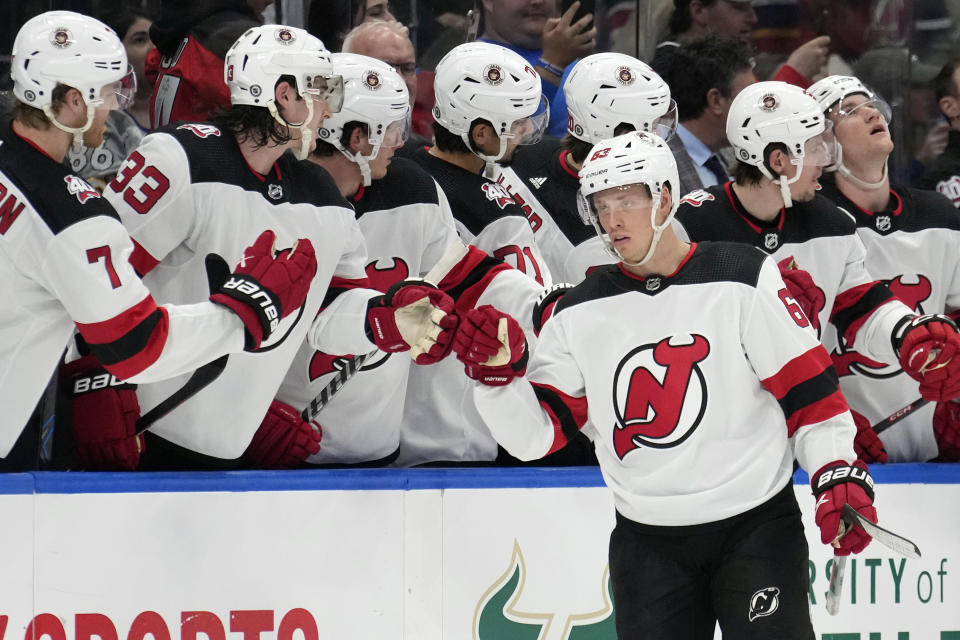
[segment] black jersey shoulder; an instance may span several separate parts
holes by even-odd
[[[551,173],[553,158],[561,151],[561,140],[548,135],[536,144],[518,147],[510,164],[511,168],[525,181]]]
[[[119,216],[113,208],[91,185],[74,174],[66,165],[58,163],[14,134],[9,124],[5,124],[0,130],[0,185],[16,187],[28,201],[53,234],[58,234],[68,227],[83,220],[98,216],[109,216],[119,221]],[[9,188],[4,188],[0,198],[0,206],[7,215],[21,205],[10,200]]]
[[[291,203],[296,204],[305,203],[317,206],[349,206],[340,193],[335,183],[326,171],[313,163],[298,161],[289,153],[283,155],[266,177],[259,176],[249,167],[240,150],[233,135],[211,123],[178,123],[165,126],[157,131],[171,135],[182,148],[187,156],[192,183],[218,183],[239,187],[247,191],[260,193],[271,204]]]
[[[960,212],[947,197],[936,191],[903,187],[895,187],[895,191],[901,198],[903,209],[901,215],[905,217],[898,228],[904,231],[917,231],[933,228],[952,230],[960,230]]]
[[[364,188],[362,196],[355,202],[358,216],[370,211],[388,210],[407,205],[419,204],[438,205],[439,201],[436,184],[431,176],[416,163],[408,159],[394,157],[385,176],[372,182],[370,186]]]
[[[675,275],[667,277],[653,276],[643,279],[626,274],[617,264],[605,265],[594,270],[578,285],[563,296],[556,306],[555,314],[566,308],[582,303],[631,292],[639,293],[653,297],[672,287],[723,282],[730,282],[756,287],[766,255],[757,248],[740,243],[728,242],[702,242],[697,244],[693,252]],[[657,284],[648,287],[655,279]]]
[[[449,202],[453,216],[457,220],[475,235],[479,235],[485,227],[499,219],[509,216],[518,216],[526,219],[524,212],[503,186],[432,155],[423,150],[414,154],[413,159],[429,174],[436,180],[443,190]]]

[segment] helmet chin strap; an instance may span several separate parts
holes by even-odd
[[[644,265],[653,257],[663,232],[670,223],[673,217],[673,211],[667,217],[663,224],[659,225],[656,224],[656,217],[659,212],[661,196],[657,195],[652,198],[651,219],[651,224],[653,231],[653,235],[651,239],[650,245],[645,255],[640,261],[634,262],[627,260],[615,247],[610,239],[608,233],[604,233],[597,220],[592,220],[594,226],[604,245],[606,252],[614,258],[628,266],[637,267]]]
[[[484,160],[485,164],[483,176],[489,180],[493,180],[496,174],[496,164],[503,156],[506,151],[507,143],[505,136],[501,135],[499,138],[499,153],[495,156],[486,155],[475,150],[473,150],[474,155]],[[469,138],[469,134],[462,134],[461,137],[469,149],[474,149]]]
[[[858,187],[865,190],[874,190],[883,188],[887,186],[888,170],[888,161],[884,164],[880,181],[871,183],[863,180],[853,174],[842,161],[836,169],[836,171],[852,182]]]
[[[347,150],[341,147],[338,141],[336,144],[343,156],[352,162],[358,165],[362,178],[362,184],[366,187],[370,186],[372,182],[371,169],[368,161],[375,158],[379,150],[378,148],[374,148],[373,152],[368,157],[359,152],[352,154]]]
[[[307,115],[304,121],[300,123],[287,123],[279,113],[276,107],[275,101],[271,100],[266,105],[273,118],[280,124],[288,128],[297,128],[300,132],[300,146],[292,153],[297,160],[304,160],[308,157],[310,149],[309,147],[315,133],[307,124],[312,120],[314,111],[313,100],[309,98],[304,98],[307,105]]]
[[[92,125],[95,115],[95,107],[88,104],[86,121],[82,127],[70,127],[57,120],[50,105],[44,105],[42,109],[44,113],[54,126],[63,131],[72,135],[72,150],[76,153],[81,152],[85,146],[83,138],[84,134]]]
[[[769,169],[762,164],[757,167],[767,178],[774,182],[779,184],[780,194],[785,208],[791,208],[793,204],[789,186],[798,180],[801,175],[803,166],[802,162],[797,167],[796,175],[791,179],[780,173],[776,178]]]

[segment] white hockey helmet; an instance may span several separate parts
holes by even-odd
[[[631,266],[640,266],[652,257],[664,229],[669,226],[677,210],[680,201],[678,169],[672,152],[663,139],[654,134],[636,131],[598,142],[593,148],[580,169],[580,187],[577,198],[580,215],[594,226],[606,249],[614,258]],[[638,262],[629,262],[619,254],[600,224],[593,196],[597,193],[611,188],[628,189],[635,185],[646,185],[653,200],[650,215],[653,234],[649,248],[644,258]],[[670,212],[661,224],[657,224],[656,218],[660,207],[662,189],[665,184],[669,185],[672,201]]]
[[[737,95],[729,109],[726,126],[727,137],[739,161],[757,167],[763,175],[774,181],[779,180],[785,207],[793,206],[788,185],[799,179],[803,163],[829,167],[834,161],[836,147],[832,132],[832,123],[826,119],[815,99],[801,88],[780,81],[764,81],[748,86]],[[782,174],[776,179],[767,165],[765,152],[768,145],[778,143],[786,146],[791,163],[799,168],[791,180]]]
[[[654,133],[667,141],[674,133],[677,125],[677,108],[666,82],[646,64],[630,56],[619,53],[608,52],[590,55],[579,61],[572,69],[563,88],[568,112],[567,131],[576,138],[592,144],[614,136],[616,127],[621,124],[630,124],[638,131]]]
[[[507,138],[520,136],[519,144],[533,144],[541,138],[549,119],[549,106],[542,93],[540,76],[520,55],[499,45],[482,42],[470,42],[455,47],[444,56],[437,66],[434,81],[435,103],[433,114],[435,121],[455,135],[459,135],[469,149],[473,149],[470,137],[471,124],[480,118],[491,123],[500,140],[500,152],[495,156],[477,155],[487,161],[489,167],[503,156],[507,146]]]
[[[343,78],[343,102],[339,111],[324,121],[318,133],[320,139],[334,146],[349,159],[359,165],[366,187],[372,183],[368,161],[375,158],[383,145],[393,148],[401,146],[406,138],[408,126],[409,94],[403,78],[388,64],[371,57],[350,53],[333,53],[332,58],[336,73]],[[361,122],[367,126],[368,140],[373,148],[369,155],[355,154],[342,146],[341,139],[345,125],[351,122]]]
[[[892,110],[889,104],[878,94],[854,76],[831,75],[816,82],[807,89],[816,100],[826,116],[835,115],[841,120],[852,115],[861,109],[872,109],[878,112],[888,127],[892,117]],[[870,189],[880,188],[886,185],[887,170],[885,165],[881,181],[874,183],[866,182],[853,175],[843,163],[842,144],[837,139],[835,162],[825,170],[836,171],[844,175],[863,188]],[[867,99],[851,108],[843,109],[845,98],[854,95],[862,95]]]
[[[19,101],[41,110],[56,127],[73,135],[73,147],[78,152],[82,146],[82,135],[92,125],[95,108],[103,104],[122,109],[130,105],[136,90],[135,76],[128,62],[124,46],[115,32],[99,20],[70,11],[49,11],[30,19],[19,29],[13,45],[11,74],[14,82],[13,93]],[[56,120],[52,110],[53,91],[59,83],[79,90],[87,106],[88,114],[86,124],[80,128],[69,127]]]
[[[265,25],[251,28],[238,38],[225,55],[224,79],[229,89],[232,104],[265,107],[280,124],[301,130],[301,147],[295,154],[298,159],[306,159],[314,134],[307,126],[313,116],[314,100],[324,100],[332,112],[339,111],[343,98],[342,78],[334,74],[330,53],[320,40],[301,29],[282,25]],[[308,110],[307,118],[300,124],[286,122],[276,109],[274,88],[284,74],[296,78],[297,91],[305,100]]]

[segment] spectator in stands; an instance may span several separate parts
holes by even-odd
[[[480,40],[507,47],[522,56],[541,76],[543,93],[550,103],[551,116],[547,134],[562,136],[566,127],[566,106],[563,92],[557,89],[562,86],[562,78],[568,73],[574,60],[594,52],[597,32],[591,13],[573,21],[581,3],[575,2],[560,16],[556,16],[556,4],[543,0],[484,0],[482,18],[479,29]]]
[[[105,16],[104,22],[114,29],[123,42],[129,61],[135,73],[137,84],[137,90],[133,105],[125,111],[135,119],[140,128],[146,131],[150,126],[149,105],[152,89],[152,85],[145,75],[145,65],[147,54],[156,47],[150,38],[150,30],[155,17],[151,11],[129,6],[116,16]]]
[[[369,56],[385,62],[394,68],[402,77],[408,90],[411,112],[416,109],[418,92],[418,72],[413,43],[409,37],[407,28],[395,21],[374,21],[363,23],[349,32],[343,42],[343,52]],[[432,118],[431,110],[433,105],[432,87],[430,87],[429,104],[421,105],[420,119],[411,118],[412,132],[402,150],[397,152],[401,155],[409,155],[409,150],[428,144],[431,136]]]
[[[666,60],[681,44],[711,33],[737,37],[749,43],[757,18],[751,0],[674,0],[675,8],[670,20],[671,39],[660,43],[657,47],[651,66],[662,75]],[[772,78],[807,88],[826,63],[829,52],[830,38],[825,35],[811,39],[794,50]]]
[[[396,21],[386,0],[314,0],[310,5],[307,21],[307,31],[322,41],[331,52],[338,52],[343,49],[345,37],[351,29],[368,22]]]
[[[955,207],[960,207],[960,74],[960,57],[955,57],[944,65],[934,80],[933,86],[938,106],[949,128],[948,141],[943,152],[928,166],[920,184],[922,188],[935,189],[951,200]]]
[[[145,73],[153,88],[150,106],[150,120],[152,129],[177,121],[205,121],[218,108],[230,108],[229,92],[223,78],[223,63],[226,52],[239,36],[251,28],[262,24],[261,12],[274,0],[164,0],[161,6],[160,17],[150,30],[150,39],[158,46],[147,55]]]
[[[726,182],[729,177],[728,166],[731,159],[727,154],[726,120],[730,104],[743,88],[755,82],[748,45],[742,39],[726,36],[710,35],[677,48],[668,60],[669,64],[664,77],[677,104],[679,124],[676,135],[667,141],[678,164],[680,187],[678,193],[682,195],[698,189]]]

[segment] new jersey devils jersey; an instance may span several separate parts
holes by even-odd
[[[617,265],[602,266],[561,299],[551,320],[545,326],[525,377],[503,387],[475,386],[478,407],[499,442],[521,458],[535,458],[560,447],[580,428],[590,432],[607,485],[614,491],[616,509],[629,519],[649,525],[682,526],[722,520],[763,504],[790,482],[794,452],[804,469],[815,471],[834,459],[855,460],[852,444],[855,429],[826,352],[806,326],[808,321],[789,298],[775,263],[753,248],[735,243],[695,243],[678,270],[669,276],[636,277]]]
[[[840,192],[833,181],[823,181],[822,194],[855,217],[857,232],[866,248],[866,266],[871,275],[886,283],[894,295],[919,314],[952,312],[960,307],[960,215],[948,201],[933,191],[924,191],[897,186],[891,189],[889,205],[882,211],[872,212],[859,207]],[[851,407],[865,416],[871,424],[876,424],[919,399],[917,383],[902,371],[898,364],[886,365],[863,356],[841,339],[831,353],[839,376],[841,387]],[[932,430],[932,403],[910,414],[880,435],[892,462],[927,461],[939,455]]]
[[[797,202],[788,210],[782,209],[774,220],[762,221],[749,214],[735,194],[731,182],[686,194],[680,203],[674,227],[680,236],[695,241],[734,241],[756,246],[779,261],[792,257],[798,268],[808,271],[824,294],[825,304],[810,321],[828,352],[836,348],[839,335],[862,354],[878,362],[895,363],[899,360],[893,350],[891,337],[895,324],[910,311],[895,299],[884,285],[875,281],[866,268],[863,244],[856,233],[856,225],[850,214],[839,209],[823,196],[817,195],[809,202]]]
[[[605,249],[593,226],[582,219],[577,209],[577,193],[579,189],[579,175],[567,163],[568,151],[561,148],[559,139],[549,138],[533,146],[519,148],[509,166],[499,167],[496,179],[522,208],[533,230],[537,244],[543,254],[554,281],[578,284],[592,268],[615,261]]]
[[[323,328],[310,334],[318,343],[330,338],[329,353],[366,353],[375,347],[364,334],[366,303],[375,292],[357,287],[365,286],[365,247],[351,208],[340,195],[331,178],[321,168],[283,156],[265,177],[249,168],[233,136],[209,124],[183,124],[146,136],[140,148],[132,153],[104,194],[115,206],[137,246],[132,261],[157,299],[187,304],[208,298],[205,258],[210,252],[221,256],[230,264],[236,264],[245,250],[265,228],[277,232],[276,248],[289,247],[297,238],[309,238],[314,246],[319,267],[301,312],[288,316],[260,352],[231,355],[221,376],[154,424],[153,432],[181,446],[213,457],[237,459],[248,445],[322,304],[325,310],[317,320],[328,319]],[[147,412],[185,382],[182,378],[138,387],[142,411]]]
[[[457,229],[463,240],[492,256],[510,264],[545,286],[552,284],[551,275],[536,242],[523,210],[505,189],[499,184],[432,155],[425,149],[420,149],[411,157],[436,180],[448,198]]]
[[[116,213],[92,186],[14,133],[9,123],[0,130],[0,286],[0,293],[7,302],[0,310],[0,405],[4,408],[0,424],[0,457],[9,453],[60,360],[74,328],[78,328],[97,357],[116,376],[135,381],[157,380],[189,370],[231,351],[243,349],[242,323],[234,313],[208,302],[188,307],[158,307],[128,261],[134,246]]]

